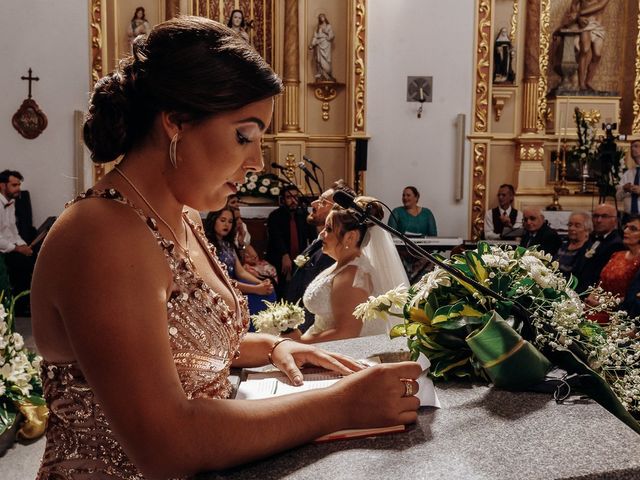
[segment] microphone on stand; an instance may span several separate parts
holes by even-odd
[[[319,170],[322,174],[322,184],[321,191],[324,191],[324,172],[322,168],[315,162],[309,157],[305,155],[303,155],[303,159],[311,165],[316,179],[316,183],[318,181],[318,177],[317,170]]]
[[[313,174],[308,169],[305,165],[304,162],[299,162],[297,165],[299,169],[303,171],[305,175],[305,181],[310,192],[312,196],[315,196],[315,193],[309,180],[310,179],[319,187],[317,188],[321,188],[317,180]],[[322,191],[319,192],[322,193]]]
[[[418,257],[427,259],[449,273],[456,278],[461,281],[469,284],[483,294],[503,302],[512,303],[512,308],[525,317],[532,318],[530,312],[513,299],[508,299],[472,278],[469,277],[456,268],[444,262],[413,242],[412,240],[402,233],[389,226],[368,212],[368,208],[364,209],[354,202],[354,197],[341,190],[336,190],[333,195],[333,201],[342,207],[354,211],[356,216],[361,223],[366,220],[374,223],[392,235],[401,239],[405,244],[408,250]]]
[[[271,165],[272,168],[282,171],[284,178],[280,176],[276,177],[285,184],[293,186],[298,193],[300,198],[303,202],[307,202],[304,196],[304,194],[294,182],[288,177],[287,172],[287,168],[275,162],[272,162]]]

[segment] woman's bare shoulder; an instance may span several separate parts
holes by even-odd
[[[128,276],[154,278],[160,273],[169,271],[162,252],[150,229],[131,207],[117,202],[96,198],[83,200],[70,206],[62,213],[49,232],[40,252],[34,278],[34,287],[37,291],[39,278],[44,277],[46,282],[53,275],[69,283],[74,283],[74,278],[90,279],[99,275],[121,275],[126,272]],[[138,267],[132,270],[131,265]]]

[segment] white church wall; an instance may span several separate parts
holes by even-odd
[[[370,136],[366,188],[368,194],[378,197],[392,207],[401,205],[401,193],[404,186],[413,185],[421,192],[420,204],[431,209],[436,217],[439,236],[468,236],[469,202],[469,143],[465,145],[465,171],[464,198],[459,203],[454,200],[455,171],[455,121],[458,113],[466,113],[466,132],[469,133],[473,66],[474,0],[441,1],[437,0],[368,0],[367,63],[367,131]],[[433,103],[424,103],[424,112],[419,120],[416,115],[418,104],[406,102],[407,76],[433,76]]]
[[[75,193],[74,164],[74,132],[73,111],[86,109],[89,85],[89,55],[88,0],[53,1],[49,0],[4,0],[0,17],[0,58],[2,62],[0,80],[3,90],[0,100],[0,111],[3,117],[0,123],[0,144],[2,148],[0,159],[0,170],[7,168],[20,171],[25,177],[23,187],[31,192],[35,227],[49,216],[57,216],[63,209],[65,202],[71,199]],[[32,95],[48,119],[48,125],[42,134],[32,141],[24,138],[12,127],[11,118],[28,95],[28,82],[19,78],[27,75],[29,67],[40,80],[33,83]]]

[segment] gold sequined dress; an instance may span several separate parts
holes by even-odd
[[[117,201],[133,208],[146,224],[164,253],[173,274],[174,288],[167,302],[167,325],[174,362],[187,398],[227,398],[232,390],[228,377],[232,360],[238,356],[240,343],[248,328],[248,312],[245,298],[231,280],[238,303],[237,313],[230,310],[224,300],[201,279],[190,263],[177,254],[174,243],[166,239],[159,233],[155,219],[148,217],[113,188],[106,191],[89,190],[74,201],[93,196]],[[42,361],[42,372],[44,393],[50,412],[46,434],[46,446],[37,480],[80,479],[99,478],[142,479],[142,475],[129,459],[110,429],[109,423],[77,363],[57,363]],[[183,214],[194,234],[218,269],[226,272],[225,268],[218,260],[212,245],[208,243],[200,227]]]

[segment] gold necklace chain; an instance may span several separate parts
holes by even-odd
[[[171,227],[153,207],[135,185],[124,173],[117,165],[114,169],[129,185],[138,195],[155,216],[165,225],[172,235],[176,243],[185,254],[188,260],[193,263],[190,256],[189,249],[188,227],[183,217],[181,215],[181,219],[185,228],[185,247],[180,243],[176,234],[172,227]]]

